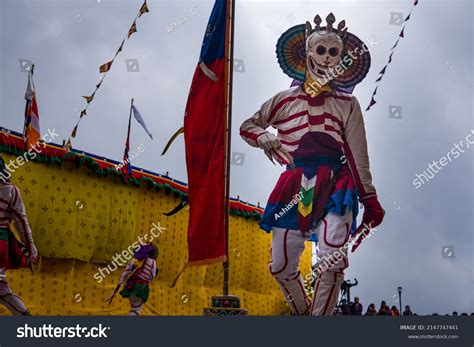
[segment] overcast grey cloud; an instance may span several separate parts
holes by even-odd
[[[365,116],[372,170],[379,197],[387,213],[386,218],[373,237],[354,254],[346,278],[358,278],[359,284],[351,293],[360,296],[364,306],[386,300],[389,305],[395,304],[397,286],[403,286],[403,304],[409,304],[420,314],[474,311],[473,240],[473,147],[438,172],[433,179],[417,190],[412,183],[417,173],[422,173],[431,162],[445,155],[473,130],[472,26],[473,6],[470,0],[439,1],[421,0],[413,13],[377,93],[377,103]],[[81,124],[73,147],[121,161],[126,132],[130,99],[133,98],[155,139],[151,140],[135,122],[132,126],[131,152],[143,143],[147,149],[133,164],[159,173],[168,171],[172,177],[186,181],[183,138],[178,138],[165,157],[159,156],[167,140],[182,125],[184,108],[213,1],[148,1],[150,12],[138,20],[138,32],[126,43]],[[26,74],[20,71],[18,58],[32,59],[36,65],[35,78],[42,129],[56,128],[61,138],[67,138],[78,118],[76,113],[86,104],[81,95],[89,95],[100,78],[98,67],[112,58],[141,4],[142,0],[80,0],[76,1],[0,0],[0,125],[19,132],[22,128]],[[243,165],[232,165],[232,195],[264,205],[282,169],[272,165],[260,150],[249,147],[238,135],[238,129],[243,120],[251,116],[264,101],[290,85],[290,79],[280,71],[275,55],[275,45],[279,36],[289,27],[312,19],[317,13],[324,17],[332,11],[338,19],[345,19],[349,30],[364,40],[374,39],[378,43],[372,50],[372,67],[368,77],[353,91],[364,109],[368,104],[379,72],[384,66],[402,26],[391,24],[392,11],[407,15],[412,5],[412,0],[386,1],[242,1],[237,1],[236,16],[235,57],[242,60],[244,69],[235,73],[232,151],[245,154]],[[140,72],[127,72],[125,59],[138,59]],[[446,258],[442,252],[442,246],[454,246],[455,258]],[[390,117],[389,109],[392,105],[401,107],[401,118]]]

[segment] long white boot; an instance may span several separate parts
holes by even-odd
[[[336,305],[339,294],[340,287],[344,278],[344,274],[330,271],[326,271],[319,274],[315,283],[315,287],[313,303],[312,305],[311,314],[316,316],[325,315],[333,315],[333,312]]]
[[[30,315],[30,314],[20,297],[13,293],[5,280],[0,280],[0,304],[2,304],[14,315]]]

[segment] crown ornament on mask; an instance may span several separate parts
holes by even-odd
[[[313,29],[311,24],[308,20],[305,25],[306,31],[306,37],[310,37],[309,36],[317,31],[321,35],[332,33],[336,34],[343,39],[347,31],[345,20],[342,20],[335,29],[334,24],[337,21],[333,13],[330,13],[326,18],[327,25],[324,27],[321,26],[322,20],[320,16],[316,15],[314,19],[315,26]]]

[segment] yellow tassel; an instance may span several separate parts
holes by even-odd
[[[182,127],[176,131],[172,136],[166,145],[161,155],[163,156],[167,151],[174,140],[182,133],[184,133],[184,127]]]

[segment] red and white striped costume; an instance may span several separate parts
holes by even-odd
[[[8,182],[0,182],[0,228],[5,234],[13,221],[23,243],[28,247],[29,253],[32,258],[36,258],[38,254],[37,250],[33,241],[31,230],[27,219],[24,205],[18,188],[14,185]],[[8,268],[9,261],[8,254],[0,254],[0,303],[4,305],[15,315],[27,315],[29,313],[25,305],[20,298],[12,292],[6,280],[6,268]],[[8,248],[8,241],[4,241],[7,246]],[[2,248],[2,253],[4,252],[4,248]]]
[[[146,258],[141,266],[137,268],[136,260],[132,259],[127,265],[119,280],[119,284],[121,284],[128,278],[128,281],[144,283],[144,284],[149,285],[156,276],[157,274],[157,270],[156,263],[155,259],[150,258]],[[129,315],[134,316],[139,316],[145,304],[145,301],[139,297],[135,296],[131,296],[128,298],[130,303],[130,308]],[[129,277],[133,272],[132,278]],[[128,284],[133,285],[133,282]]]
[[[366,137],[362,113],[359,103],[353,95],[337,91],[323,92],[315,96],[308,95],[301,85],[282,91],[264,103],[258,112],[242,124],[240,133],[244,140],[254,147],[260,147],[258,137],[268,133],[267,128],[271,126],[278,131],[277,137],[283,149],[291,154],[297,150],[302,137],[309,132],[326,133],[337,141],[344,156],[341,161],[349,167],[360,201],[377,198],[369,167]],[[308,239],[308,235],[296,230],[274,227],[272,231],[272,260],[270,264],[270,271],[278,283],[291,309],[293,314],[331,315],[336,304],[340,287],[344,277],[344,269],[348,268],[347,248],[341,251],[341,247],[349,240],[353,214],[352,210],[348,210],[342,215],[328,213],[320,223],[313,226],[310,232],[317,235],[319,246],[318,258],[333,260],[331,264],[321,271],[316,280],[314,301],[310,303],[305,292],[299,268],[300,257],[304,249],[304,242]]]
[[[269,132],[265,129],[271,126],[279,131],[277,135],[283,148],[291,153],[297,149],[301,138],[308,132],[323,132],[329,134],[339,143],[353,175],[361,202],[368,198],[376,196],[369,167],[366,136],[361,109],[358,101],[355,96],[337,91],[320,94],[313,98],[305,92],[302,87],[298,86],[280,92],[263,104],[260,110],[242,124],[240,131],[242,138],[253,147],[258,147],[257,138],[261,135]]]
[[[0,183],[0,228],[8,229],[12,221],[15,223],[15,227],[19,232],[22,242],[29,247],[31,256],[37,256],[37,251],[33,241],[31,229],[29,225],[24,204],[18,188],[14,185],[8,182],[5,183]]]
[[[137,269],[135,273],[135,277],[143,281],[149,285],[154,278],[156,274],[156,261],[151,258],[147,258],[141,267]],[[123,282],[132,271],[135,264],[135,260],[133,258],[127,265],[123,273],[119,283],[123,283]]]

